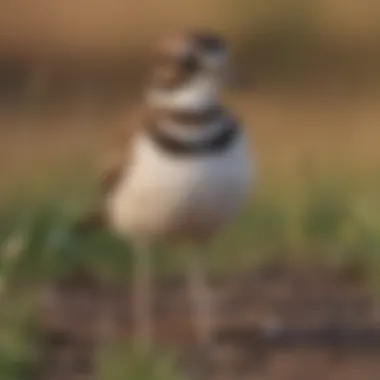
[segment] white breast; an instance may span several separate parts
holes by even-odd
[[[139,136],[136,141],[131,165],[126,170],[125,176],[109,198],[108,207],[110,222],[119,233],[135,237],[147,237],[185,235],[211,235],[232,218],[248,195],[251,182],[251,160],[247,153],[245,141],[242,136],[237,139],[231,148],[220,154],[213,156],[193,157],[176,157],[164,152],[145,137]]]

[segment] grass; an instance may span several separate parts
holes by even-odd
[[[267,193],[259,193],[233,228],[216,242],[213,248],[213,272],[230,274],[235,271],[254,269],[269,261],[282,259],[323,262],[335,268],[340,268],[353,264],[364,271],[376,290],[380,289],[378,281],[380,270],[380,220],[378,210],[370,203],[356,203],[342,192],[341,187],[315,183],[303,198],[293,202]],[[1,274],[16,288],[30,288],[70,273],[77,267],[84,265],[91,268],[105,281],[125,281],[130,275],[132,267],[132,258],[128,251],[128,247],[107,233],[93,235],[83,239],[72,234],[70,228],[73,218],[61,202],[59,207],[56,202],[47,202],[23,217],[22,223],[15,218],[9,218],[7,223],[1,228],[3,261]],[[31,305],[24,300],[19,300],[21,305],[4,303],[0,311],[0,328],[0,373],[10,379],[18,380],[31,379],[39,359],[38,353],[30,349],[31,344],[38,348],[38,335],[31,335],[27,327]],[[178,378],[175,359],[169,351],[149,359],[136,357],[130,346],[112,340],[99,354],[97,369],[100,378],[116,380],[130,376],[137,379],[165,379]],[[157,271],[166,276],[181,273],[183,268],[180,255],[165,251],[155,257]],[[20,251],[18,259],[12,262],[11,250]]]
[[[38,345],[40,335],[36,318],[36,300],[29,294],[27,298],[24,293],[5,298],[1,297],[0,322],[0,372],[2,378],[12,380],[32,380],[38,378],[38,365],[40,358],[39,346]]]
[[[276,89],[276,93],[262,92],[256,87],[250,95],[230,99],[238,111],[244,116],[259,162],[259,179],[257,191],[237,222],[213,247],[213,271],[219,274],[253,268],[272,260],[321,261],[337,268],[353,264],[363,269],[376,290],[380,290],[380,201],[379,101],[378,96],[359,94],[356,87],[349,97],[344,90],[330,87],[322,73],[322,87],[317,79],[301,89],[298,97]],[[36,378],[39,334],[34,322],[35,301],[19,294],[3,294],[2,289],[32,289],[42,282],[54,281],[81,265],[91,266],[103,280],[122,281],[128,278],[132,265],[128,247],[107,233],[93,235],[81,240],[69,230],[74,219],[91,204],[95,175],[93,159],[101,149],[103,141],[114,128],[110,123],[101,128],[93,128],[94,119],[47,120],[31,120],[32,110],[21,127],[0,122],[0,314],[0,377],[9,380],[32,380]],[[312,43],[328,42],[327,46],[342,43],[352,46],[377,46],[379,13],[373,1],[352,2],[319,0],[306,5],[301,1],[196,1],[178,4],[170,0],[161,1],[157,8],[151,1],[132,5],[127,1],[95,1],[88,13],[88,2],[60,4],[39,0],[32,3],[33,10],[4,6],[0,13],[0,44],[23,50],[26,44],[30,50],[66,49],[80,53],[108,50],[140,53],[159,34],[171,28],[186,25],[211,26],[225,33],[248,62],[247,70],[251,77],[261,76],[250,66],[258,61],[253,45],[268,37],[275,45],[273,52],[279,61],[274,71],[299,73]],[[174,357],[168,351],[148,360],[136,357],[128,345],[115,341],[101,351],[98,364],[99,379],[115,380],[129,378],[140,380],[178,379]],[[180,255],[165,250],[155,257],[157,270],[163,277],[181,273],[183,265]],[[376,61],[363,59],[357,75],[375,63],[367,73],[372,83],[377,72]],[[291,82],[295,75],[283,75]],[[347,77],[355,76],[348,70]]]
[[[379,291],[380,255],[380,203],[378,195],[380,190],[378,137],[378,124],[380,120],[377,97],[362,98],[286,97],[279,94],[255,94],[230,100],[246,120],[249,134],[259,159],[257,188],[253,197],[234,226],[216,241],[212,250],[213,272],[220,273],[253,269],[271,260],[287,259],[323,262],[338,268],[353,264],[363,269],[375,289]],[[91,266],[104,280],[122,281],[129,276],[132,266],[128,246],[106,232],[82,238],[74,235],[70,229],[73,221],[91,204],[96,179],[93,159],[101,149],[103,140],[108,137],[108,129],[91,129],[91,119],[78,122],[60,125],[52,132],[52,125],[40,126],[37,133],[30,124],[28,134],[15,130],[2,133],[0,152],[3,158],[1,168],[5,174],[0,180],[2,187],[0,199],[0,276],[12,288],[31,288],[42,282],[51,281],[70,272],[79,265]],[[13,301],[5,296],[0,312],[0,373],[5,379],[30,380],[39,353],[29,347],[39,339],[31,333],[29,313],[33,306],[21,296]],[[174,359],[169,352],[151,360],[149,366],[132,355],[128,346],[115,342],[100,353],[99,370],[101,378],[118,379],[130,375],[134,378],[170,379],[175,372]],[[157,270],[163,276],[181,273],[183,263],[180,255],[166,250],[155,256]],[[142,374],[143,368],[152,372]],[[115,128],[106,126],[111,132]]]
[[[168,352],[161,350],[160,354],[153,358],[140,357],[128,344],[115,341],[108,346],[104,347],[99,354],[99,358],[97,370],[99,374],[99,379],[102,380],[110,379],[115,380],[122,380],[126,378],[159,380],[164,379],[172,380],[177,379],[181,379],[173,352]]]

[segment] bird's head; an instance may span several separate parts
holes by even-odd
[[[201,77],[205,80],[212,81],[215,85],[222,86],[226,84],[230,84],[232,77],[229,61],[227,43],[223,37],[211,32],[187,32],[170,36],[160,41],[154,53],[154,59],[151,78],[154,85],[167,88],[174,88],[192,80],[197,77]]]

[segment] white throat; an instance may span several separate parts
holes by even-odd
[[[147,99],[148,104],[154,107],[164,108],[169,110],[184,111],[193,111],[198,112],[218,105],[219,101],[219,86],[213,78],[206,78],[202,76],[199,76],[177,88],[169,90],[161,89],[153,89],[149,91],[148,90]]]

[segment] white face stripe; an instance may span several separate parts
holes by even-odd
[[[169,110],[182,111],[202,111],[218,105],[219,101],[219,89],[220,85],[216,79],[202,76],[198,76],[190,81],[185,83],[180,87],[172,90],[158,89],[153,89],[148,92],[147,99],[148,104],[154,107],[164,108]]]

